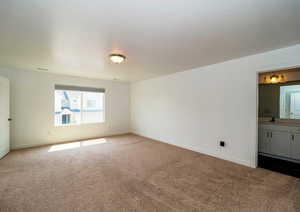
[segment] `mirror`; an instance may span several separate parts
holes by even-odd
[[[300,82],[292,82],[294,83],[271,84],[259,84],[259,117],[271,117],[283,119],[300,119]]]

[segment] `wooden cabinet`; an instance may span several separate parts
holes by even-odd
[[[275,125],[276,126],[270,125],[263,125],[259,127],[258,135],[259,145],[259,152],[268,154],[273,155],[279,157],[291,159],[300,161],[300,127],[291,127]]]

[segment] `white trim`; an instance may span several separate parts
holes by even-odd
[[[9,153],[9,147],[5,147],[7,148],[1,148],[0,151],[0,160],[2,158]]]
[[[179,145],[166,141],[162,141],[145,136],[137,134],[138,133],[133,133],[133,134],[144,137],[150,139],[160,142],[169,144],[182,148],[190,150],[196,152],[214,157],[220,159],[232,162],[249,167],[254,168],[257,166],[249,161],[243,160],[235,157],[220,153],[221,152],[215,152],[209,151],[205,149],[193,146],[183,145]]]
[[[183,147],[190,150],[204,154],[208,155],[221,159],[232,162],[242,165],[247,166],[252,168],[256,168],[256,165],[251,163],[250,161],[243,160],[229,155],[223,154],[219,152],[215,152],[209,151],[205,149],[189,146],[185,146],[185,144]]]
[[[87,140],[99,138],[109,137],[114,136],[118,136],[122,135],[131,134],[131,132],[127,131],[123,132],[119,132],[111,134],[106,134],[93,137],[83,137],[77,138],[73,140],[63,140],[63,139],[59,141],[53,142],[49,141],[40,143],[20,144],[16,145],[11,148],[11,150],[16,150],[28,148],[40,147],[50,145],[54,145],[64,143],[66,143],[71,142],[69,143],[75,142],[81,140]]]

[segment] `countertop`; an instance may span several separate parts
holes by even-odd
[[[298,122],[280,122],[276,121],[276,122],[265,121],[263,122],[259,122],[259,125],[268,125],[283,126],[287,126],[296,127],[300,127],[300,123]]]

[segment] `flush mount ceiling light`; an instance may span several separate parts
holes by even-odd
[[[126,57],[124,55],[118,54],[110,54],[109,57],[112,62],[116,64],[119,64],[125,61]]]
[[[47,70],[49,69],[45,68],[38,67],[37,70],[44,71],[49,71]]]

